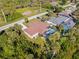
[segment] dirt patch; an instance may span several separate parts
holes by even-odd
[[[21,14],[24,15],[28,16],[32,14],[32,12],[30,11],[28,11]]]

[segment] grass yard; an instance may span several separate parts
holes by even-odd
[[[8,22],[5,22],[5,20],[0,18],[0,26],[1,26],[11,23],[15,22],[21,19],[23,19],[23,15],[22,15],[19,13],[16,12],[12,15],[6,16],[6,21]]]
[[[1,27],[4,23],[5,24],[4,20],[0,18],[0,25]]]
[[[16,9],[16,12],[22,13],[26,11],[33,11],[32,8],[19,8],[21,9]]]
[[[29,15],[27,16],[32,16],[46,11],[46,9],[42,8],[41,12],[38,11],[41,10],[37,7],[28,7],[26,8],[16,9],[16,12],[21,13],[21,14],[25,12],[29,12],[27,11],[33,12]]]
[[[10,22],[4,23],[6,22],[1,19],[0,20],[0,26],[4,26],[5,25],[10,24],[17,21],[21,19],[22,19],[24,18],[19,18],[12,21],[8,21]]]
[[[23,15],[19,14],[21,13],[15,12],[14,14],[7,17],[6,16],[7,22],[11,22],[19,20],[21,18],[23,18]]]

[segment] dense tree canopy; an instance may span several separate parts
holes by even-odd
[[[1,31],[0,32],[0,59],[79,59],[79,10],[77,10],[77,11],[73,13],[73,15],[76,19],[76,23],[77,22],[75,26],[66,33],[65,36],[63,36],[61,35],[61,31],[57,31],[55,34],[50,36],[48,40],[50,42],[47,42],[45,38],[40,36],[38,38],[34,39],[33,40],[27,37],[21,29],[21,26],[17,25],[13,25],[15,26],[8,29]],[[40,7],[48,9],[53,10],[53,8],[51,4],[50,4],[48,0],[0,0],[0,19],[6,20],[7,22],[14,21],[16,19],[23,17],[20,13],[16,12],[17,9],[25,8],[29,7],[33,8],[32,7],[34,8],[35,7],[39,8],[41,3],[42,6]],[[57,13],[60,12],[62,8],[61,8],[57,6],[55,6],[56,11],[55,9],[56,14]],[[61,1],[62,6],[63,5],[65,4],[67,0],[58,0]],[[49,13],[48,18],[50,15]],[[62,28],[58,29],[61,30],[61,29]],[[28,24],[28,21],[27,22]]]

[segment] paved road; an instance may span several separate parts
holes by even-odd
[[[45,13],[38,14],[34,16],[28,17],[28,20],[31,20],[44,15],[49,13],[47,12],[43,12]]]
[[[63,5],[59,5],[59,7],[68,8],[66,7],[72,6],[77,4],[70,3],[70,4],[65,5],[61,6]]]
[[[25,22],[25,21],[26,20],[22,19],[18,21],[7,25],[0,27],[0,31],[4,30],[13,26],[16,24],[19,24]]]
[[[69,4],[61,7],[65,8],[69,6],[72,6],[72,3]]]

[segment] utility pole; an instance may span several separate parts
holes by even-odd
[[[1,9],[1,11],[3,15],[5,22],[6,23],[7,22],[3,9]]]
[[[41,7],[41,0],[40,3],[40,13],[42,8]]]

